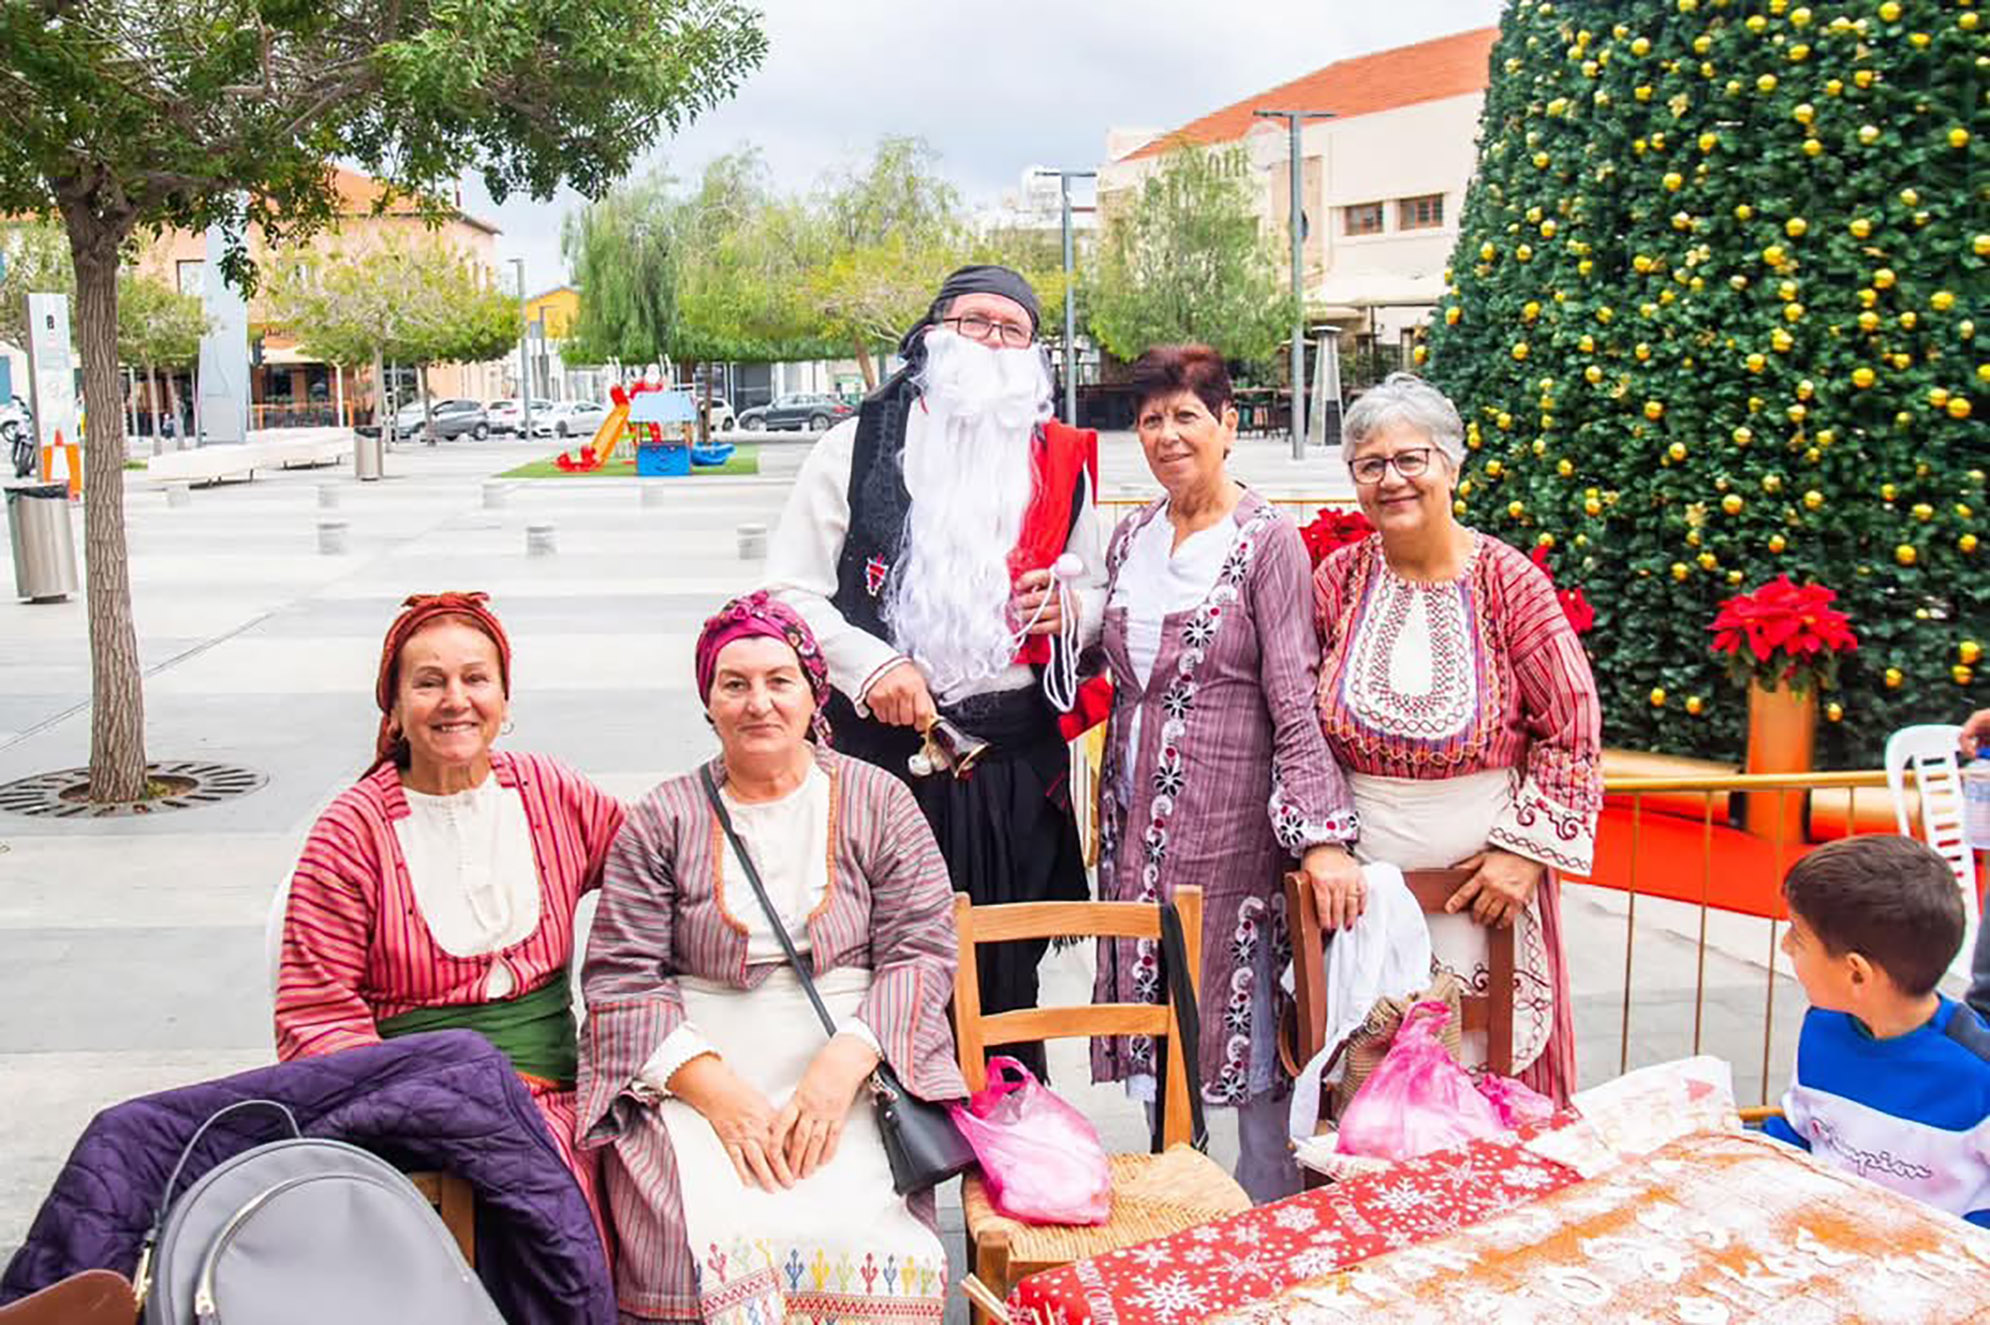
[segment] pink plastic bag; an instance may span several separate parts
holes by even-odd
[[[1492,1105],[1503,1126],[1513,1130],[1525,1124],[1547,1123],[1553,1116],[1556,1108],[1551,1100],[1515,1079],[1488,1073],[1476,1078],[1477,1089]]]
[[[1107,1222],[1111,1212],[1110,1167],[1095,1129],[1083,1115],[1039,1082],[1027,1068],[1011,1057],[989,1059],[989,1084],[964,1105],[949,1105],[951,1116],[975,1152],[991,1203],[1003,1215],[1031,1224],[1095,1225]]]
[[[1406,1014],[1385,1057],[1347,1106],[1339,1126],[1336,1148],[1340,1153],[1394,1160],[1409,1159],[1437,1149],[1500,1133],[1504,1128],[1494,1105],[1478,1090],[1469,1074],[1453,1060],[1437,1037],[1451,1015],[1442,1001],[1429,1000],[1413,1005]]]

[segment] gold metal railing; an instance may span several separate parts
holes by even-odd
[[[1817,841],[1856,833],[1897,831],[1893,803],[1882,770],[1788,774],[1606,777],[1603,834],[1628,832],[1628,850],[1621,866],[1599,841],[1599,866],[1589,879],[1570,881],[1625,893],[1623,989],[1618,1022],[1618,1072],[1630,1068],[1639,898],[1684,904],[1697,910],[1692,1036],[1692,1053],[1704,1048],[1710,918],[1721,913],[1758,917],[1768,928],[1761,962],[1764,982],[1761,1022],[1761,1099],[1774,1090],[1777,956],[1781,925],[1780,881],[1794,860]],[[1691,825],[1697,842],[1683,879],[1677,855],[1647,851],[1647,833],[1662,814],[1668,826]],[[1741,891],[1755,904],[1745,908],[1723,907],[1715,899],[1717,892],[1731,900]],[[1652,879],[1655,867],[1673,871],[1669,878]],[[1727,869],[1720,890],[1715,889],[1716,871]],[[1735,871],[1749,871],[1737,890]]]
[[[1640,901],[1649,919],[1671,904],[1693,908],[1683,922],[1694,942],[1691,1053],[1718,1052],[1739,1064],[1736,1035],[1723,1035],[1726,1044],[1708,1050],[1707,1013],[1710,928],[1716,921],[1730,931],[1752,919],[1767,927],[1759,958],[1741,955],[1743,945],[1730,935],[1720,947],[1732,961],[1762,969],[1758,1098],[1766,1102],[1780,1087],[1789,1065],[1776,1056],[1777,990],[1793,993],[1792,979],[1777,969],[1778,944],[1784,925],[1779,883],[1793,861],[1817,842],[1852,834],[1898,832],[1893,800],[1882,770],[1762,775],[1608,776],[1597,867],[1589,877],[1566,880],[1606,905],[1609,892],[1623,894],[1622,994],[1617,1017],[1617,1072],[1631,1068],[1639,947],[1671,940],[1672,934],[1651,922],[1640,935]],[[1096,729],[1073,746],[1071,779],[1089,860],[1096,861],[1095,782],[1103,729]],[[1577,988],[1570,992],[1577,999],[1599,991]],[[1568,891],[1564,892],[1564,929],[1569,924]],[[1918,813],[1910,792],[1910,823]]]

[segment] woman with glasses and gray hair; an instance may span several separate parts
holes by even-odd
[[[1429,926],[1436,960],[1470,987],[1484,988],[1489,977],[1483,927],[1517,926],[1513,1063],[1520,1080],[1563,1104],[1575,1086],[1574,1041],[1556,873],[1589,871],[1602,795],[1599,703],[1587,657],[1545,574],[1518,549],[1454,520],[1454,493],[1464,456],[1464,426],[1451,400],[1416,376],[1397,372],[1353,402],[1343,424],[1343,453],[1374,535],[1330,554],[1314,574],[1314,598],[1322,654],[1318,700],[1322,730],[1348,781],[1362,830],[1354,854],[1409,870],[1459,867],[1473,872]],[[1326,891],[1356,892],[1351,862]],[[1466,1036],[1467,1056],[1484,1048]]]

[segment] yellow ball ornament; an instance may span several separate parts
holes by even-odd
[[[1832,701],[1825,706],[1825,716],[1828,721],[1834,723],[1842,722],[1844,715],[1844,708],[1838,701]]]
[[[1787,542],[1783,535],[1775,534],[1768,539],[1767,545],[1770,552],[1778,554],[1782,553],[1787,547]]]
[[[1918,551],[1912,544],[1899,544],[1894,550],[1894,557],[1897,563],[1904,567],[1910,567],[1916,564],[1918,560]]]
[[[1507,510],[1508,517],[1517,520],[1523,517],[1525,513],[1525,504],[1517,500],[1509,503]]]
[[[1957,652],[1961,662],[1972,666],[1978,662],[1982,655],[1981,646],[1975,641],[1968,638],[1959,643]]]
[[[1698,695],[1688,697],[1684,705],[1686,712],[1691,715],[1698,716],[1704,711],[1704,700]]]
[[[1664,707],[1667,701],[1666,691],[1661,687],[1653,687],[1649,693],[1649,702],[1654,707]]]
[[[1890,289],[1896,282],[1896,274],[1892,269],[1881,267],[1874,272],[1872,284],[1877,289]]]
[[[1901,670],[1896,667],[1888,667],[1884,673],[1884,683],[1887,689],[1898,689],[1903,683],[1905,678]]]
[[[1967,129],[1958,126],[1950,129],[1947,135],[1947,142],[1951,148],[1960,149],[1968,145],[1971,135]]]
[[[1510,352],[1513,359],[1517,361],[1524,361],[1529,356],[1529,346],[1524,342],[1518,342],[1513,345]]]
[[[1972,411],[1971,401],[1965,397],[1957,396],[1951,398],[1946,407],[1946,411],[1951,418],[1959,420],[1968,419]]]
[[[1819,491],[1812,489],[1805,492],[1802,498],[1802,503],[1806,509],[1814,511],[1820,509],[1825,503],[1824,495]]]
[[[1739,495],[1730,493],[1722,499],[1722,508],[1725,513],[1731,516],[1740,514],[1744,508],[1745,503]]]
[[[1894,0],[1884,0],[1884,3],[1880,4],[1877,11],[1881,20],[1888,23],[1897,22],[1901,15],[1901,5]]]
[[[1942,312],[1948,311],[1955,305],[1955,295],[1949,290],[1937,290],[1930,297],[1930,305],[1935,311]]]
[[[1951,668],[1951,678],[1958,686],[1969,686],[1973,680],[1973,669],[1968,666],[1959,664]]]
[[[1691,573],[1691,568],[1683,562],[1673,562],[1670,568],[1670,573],[1675,580],[1682,582],[1688,579]]]
[[[1874,385],[1876,378],[1874,371],[1868,367],[1862,366],[1852,370],[1851,379],[1854,386],[1860,389],[1867,389]]]
[[[1965,533],[1958,538],[1957,543],[1958,549],[1965,554],[1974,554],[1979,546],[1979,540],[1977,535],[1973,533]]]

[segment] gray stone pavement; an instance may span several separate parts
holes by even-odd
[[[726,596],[754,584],[760,567],[737,558],[735,526],[776,520],[805,445],[764,446],[760,477],[684,480],[661,507],[641,507],[633,478],[517,483],[502,510],[482,507],[483,480],[551,450],[550,443],[466,442],[395,450],[386,482],[361,485],[344,470],[295,470],[193,492],[189,506],[171,510],[160,487],[132,473],[126,495],[151,757],[216,759],[263,771],[268,785],[234,802],[152,818],[78,823],[0,815],[0,1162],[0,1258],[12,1253],[77,1132],[102,1105],[271,1060],[263,927],[270,896],[318,810],[367,762],[375,721],[370,691],[380,635],[406,593],[454,587],[488,590],[515,643],[513,746],[560,756],[629,798],[708,751],[709,736],[690,686],[691,643],[701,619]],[[1638,910],[1628,1048],[1620,1036],[1626,926],[1621,896],[1572,886],[1566,906],[1584,1082],[1692,1051],[1698,912],[1642,900]],[[88,747],[88,647],[83,603],[33,606],[0,600],[0,781],[85,763]],[[1785,976],[1771,981],[1767,922],[1716,917],[1705,962],[1704,1046],[1733,1059],[1744,1099],[1761,1091],[1764,997],[1776,988],[1771,1086],[1786,1076],[1802,998]],[[1281,439],[1246,439],[1232,460],[1235,471],[1272,497],[1315,498],[1347,492],[1336,456],[1292,462]],[[1114,1092],[1085,1085],[1081,1043],[1053,1046],[1053,1074],[1118,1149],[1141,1145],[1140,1111]],[[1109,500],[1156,492],[1131,437],[1107,439],[1101,488]],[[1089,994],[1089,953],[1072,949],[1046,962],[1046,1001],[1082,1002]],[[316,552],[320,516],[347,521],[350,543],[344,556]],[[528,558],[524,526],[554,523],[558,555]],[[1212,1120],[1218,1158],[1234,1158],[1234,1132],[1220,1110]],[[339,492],[339,510],[319,511],[317,490],[328,483]]]

